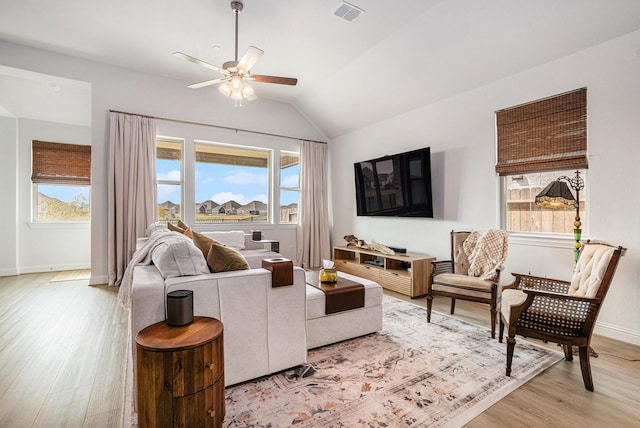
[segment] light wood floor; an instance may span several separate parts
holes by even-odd
[[[117,288],[102,286],[88,286],[88,280],[49,282],[56,274],[45,273],[0,278],[0,427],[120,427],[127,326],[126,312],[117,304]],[[577,358],[572,362],[560,362],[515,391],[470,422],[467,427],[640,427],[640,348],[595,335],[592,343],[601,356],[592,360],[595,393],[584,390]],[[488,308],[484,305],[459,301],[456,308],[456,317],[478,324],[488,326]],[[437,299],[434,304],[439,312],[448,313],[449,299]],[[424,305],[424,299],[412,299],[413,303]]]

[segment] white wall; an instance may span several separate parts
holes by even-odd
[[[333,216],[331,237],[335,246],[344,244],[342,236],[352,233],[366,241],[404,247],[410,251],[427,253],[442,259],[449,258],[449,232],[453,229],[485,229],[499,226],[499,179],[495,174],[495,141],[494,114],[497,110],[582,87],[588,87],[588,140],[589,162],[587,197],[589,201],[583,238],[600,240],[627,247],[628,251],[622,259],[598,321],[596,332],[640,345],[640,222],[637,217],[640,206],[640,181],[636,167],[640,154],[640,31],[628,35],[441,101],[332,140],[329,149],[331,167]],[[399,152],[426,146],[431,146],[435,219],[415,219],[355,217],[353,163],[385,154]],[[512,236],[503,284],[511,280],[510,272],[526,272],[564,279],[570,279],[572,263],[572,239],[544,240]]]
[[[324,137],[304,118],[289,105],[264,99],[248,102],[241,108],[234,108],[231,100],[223,97],[214,89],[194,90],[187,88],[185,83],[174,80],[146,74],[4,42],[0,42],[0,57],[3,65],[89,82],[92,86],[92,191],[91,256],[92,284],[107,282],[107,204],[108,114],[109,110],[115,110],[258,131],[321,141]],[[245,134],[249,146],[251,137]],[[4,172],[0,170],[0,178],[4,179]],[[19,194],[20,200],[28,195]]]
[[[17,155],[16,150],[17,146],[18,126],[17,119],[8,117],[0,117],[0,146],[2,149],[2,156],[0,156],[0,172],[2,179],[0,182],[0,199],[3,203],[4,207],[0,211],[0,222],[3,226],[0,229],[0,271],[0,275],[13,275],[17,274],[17,236],[16,232],[17,226],[17,195],[16,191]]]
[[[83,145],[91,145],[91,127],[80,126],[25,119],[18,119],[18,153],[17,172],[18,184],[17,188],[18,222],[17,226],[18,246],[18,261],[19,273],[68,270],[90,268],[91,240],[90,223],[32,223],[32,214],[33,186],[31,180],[31,146],[33,140]]]

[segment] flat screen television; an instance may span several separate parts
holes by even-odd
[[[357,212],[357,216],[387,216],[410,217],[433,217],[431,178],[430,147],[410,151],[361,162],[354,163]]]

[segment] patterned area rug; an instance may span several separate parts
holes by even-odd
[[[432,313],[432,324],[426,323],[426,309],[385,295],[383,328],[382,332],[309,351],[308,365],[227,388],[225,427],[399,427],[403,426],[456,427],[463,425],[524,383],[561,359],[562,354],[519,340],[513,363],[514,370],[511,377],[505,377],[506,345],[490,338],[490,330],[437,313]]]

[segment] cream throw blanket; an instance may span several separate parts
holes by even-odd
[[[495,280],[497,276],[496,269],[501,269],[507,257],[508,239],[508,232],[496,229],[490,229],[483,235],[477,231],[472,231],[462,244],[464,251],[470,263],[468,271],[468,275],[488,280]]]
[[[157,230],[152,233],[142,247],[137,250],[133,255],[123,275],[118,295],[119,300],[124,307],[130,307],[130,301],[131,285],[133,274],[133,270],[136,265],[147,265],[151,264],[151,255],[156,247],[162,244],[174,241],[191,241],[191,238],[179,233],[174,232],[167,230]]]

